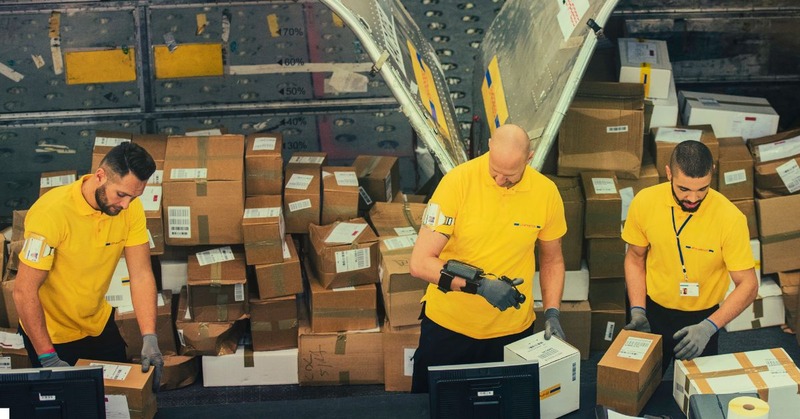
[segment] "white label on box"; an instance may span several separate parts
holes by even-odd
[[[245,296],[244,289],[244,284],[235,284],[234,289],[235,302],[239,302],[244,301],[244,294]]]
[[[162,186],[150,185],[144,188],[144,192],[140,197],[143,207],[145,211],[156,211],[160,209],[160,206],[162,194]]]
[[[288,203],[289,208],[290,212],[294,212],[310,208],[312,207],[311,200],[309,199],[304,199],[299,201]]]
[[[148,180],[147,184],[161,184],[163,180],[163,170],[155,170],[154,172]]]
[[[572,0],[568,1],[558,1],[557,4],[559,8],[557,16],[557,21],[565,41],[569,39],[572,35],[576,26],[580,24],[582,18],[589,8],[588,0]]]
[[[97,362],[91,362],[89,366],[101,366],[103,369],[103,378],[107,380],[111,380],[124,381],[127,377],[131,370],[131,366],[127,365],[121,365],[109,364]]]
[[[361,197],[364,201],[366,205],[370,205],[374,202],[373,201],[370,196],[363,187],[359,186],[359,193]]]
[[[387,202],[391,203],[393,198],[392,193],[392,185],[391,178],[390,174],[386,176],[385,183],[385,188],[386,202]]]
[[[704,106],[708,106],[717,107],[721,106],[717,100],[713,98],[704,97],[700,97],[696,99]]]
[[[412,227],[395,227],[394,230],[398,236],[416,235],[417,234],[417,230],[416,230]]]
[[[343,172],[341,171],[337,171],[333,173],[335,177],[338,186],[349,186],[358,187],[358,180],[355,172],[347,171]]]
[[[675,143],[675,144],[690,140],[695,141],[701,141],[703,130],[672,128],[660,127],[655,140],[660,142]]]
[[[279,217],[281,208],[279,207],[266,207],[262,208],[246,208],[244,214],[244,218],[266,218]]]
[[[413,374],[414,359],[414,355],[416,351],[416,348],[403,348],[404,354],[404,369],[403,367],[404,376],[411,377]]]
[[[735,171],[724,172],[723,176],[725,185],[730,185],[740,183],[747,181],[747,177],[745,169],[733,170]]]
[[[606,127],[606,132],[610,134],[611,133],[624,133],[628,132],[629,128],[627,125],[623,125],[619,126],[610,126]]]
[[[618,357],[638,360],[642,360],[653,342],[653,340],[639,337],[629,336],[617,354]]]
[[[402,236],[390,238],[383,241],[387,248],[390,250],[413,247],[418,236],[415,233],[414,235]]]
[[[330,244],[331,243],[338,243],[351,244],[366,228],[368,224],[362,223],[355,223],[341,222],[333,228],[323,242]]]
[[[95,140],[94,145],[97,146],[115,147],[123,143],[129,142],[132,140],[124,138],[102,137],[96,137]]]
[[[621,218],[622,222],[626,220],[628,211],[632,200],[634,197],[633,187],[627,187],[619,190],[622,203]]]
[[[793,193],[800,190],[800,168],[797,163],[796,159],[792,159],[777,167],[776,170],[783,182],[789,192]]]
[[[273,137],[255,137],[252,149],[253,151],[270,150],[275,150],[277,138]]]
[[[121,314],[128,313],[130,313],[134,311],[134,309],[132,305],[121,305],[117,307],[116,306],[116,311]]]
[[[154,249],[155,248],[155,244],[151,233],[149,229],[147,229],[148,239],[149,247],[150,249]]]
[[[24,348],[23,339],[21,335],[16,333],[0,332],[0,346],[4,349],[20,349]]]
[[[656,64],[659,62],[657,48],[657,44],[650,42],[641,42],[633,40],[627,42],[627,61],[632,64],[639,63],[645,63]]]
[[[314,164],[322,164],[324,160],[324,156],[292,156],[289,161],[289,163]]]
[[[307,190],[310,184],[314,177],[313,175],[308,175],[304,174],[294,173],[286,184],[286,188],[289,189]]]
[[[0,356],[0,369],[12,369],[11,361],[11,357],[9,356]],[[0,415],[0,418],[2,418],[2,415]],[[10,416],[6,416],[7,419]]]
[[[366,93],[368,90],[368,85],[369,79],[367,76],[346,70],[334,70],[330,78],[328,78],[326,87],[330,87],[333,92],[342,93]]]
[[[291,258],[291,254],[287,243],[285,240],[283,243],[283,256],[284,260],[287,260]]]
[[[165,301],[163,296],[161,292],[158,292],[157,295],[157,305],[158,307],[162,307],[165,305]]]
[[[613,178],[592,178],[593,187],[594,187],[595,194],[617,194],[617,190]]]
[[[187,346],[184,338],[184,334],[182,329],[177,329],[180,345],[183,347]],[[185,316],[186,321],[187,319],[188,321],[189,317],[188,309]]]
[[[757,146],[759,157],[761,162],[767,162],[790,157],[795,155],[800,154],[800,136],[772,143],[764,144]]]
[[[219,248],[196,253],[196,257],[200,266],[203,266],[211,264],[218,263],[235,260],[234,255],[230,246],[227,246]]]
[[[187,136],[205,136],[218,135],[222,135],[221,129],[217,128],[213,128],[209,129],[192,131],[189,131],[184,134]]]
[[[40,188],[49,188],[56,187],[68,184],[73,182],[77,179],[75,174],[67,174],[69,175],[64,175],[41,178],[40,183]]]
[[[334,292],[338,292],[355,291],[355,286],[345,286],[347,287],[332,288],[331,290]]]
[[[336,273],[348,272],[371,267],[370,254],[370,248],[364,248],[362,249],[355,249],[335,252]]]
[[[130,412],[127,397],[126,395],[121,395],[105,394],[105,403],[106,419],[130,419]]]
[[[170,179],[207,179],[207,168],[173,168],[170,172]]]
[[[615,327],[615,323],[611,321],[607,322],[604,338],[607,341],[612,341],[613,339],[614,331]]]

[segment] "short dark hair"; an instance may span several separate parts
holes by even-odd
[[[698,178],[706,176],[713,170],[713,157],[710,150],[703,142],[690,140],[679,143],[675,148],[672,153],[669,165],[673,173],[677,167],[685,175],[692,178]]]
[[[118,176],[123,177],[129,173],[133,173],[139,180],[144,181],[148,180],[155,171],[156,167],[155,163],[152,157],[144,148],[137,144],[130,142],[123,142],[110,150],[103,159],[100,164]]]

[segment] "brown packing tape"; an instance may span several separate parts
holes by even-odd
[[[209,220],[208,215],[198,215],[198,228],[199,244],[209,244],[210,239],[209,226]]]
[[[217,321],[228,321],[228,307],[227,309],[228,298],[227,294],[217,294],[217,303],[216,307],[217,311]]]
[[[753,329],[757,329],[761,328],[760,320],[758,319],[753,319],[755,320],[751,321],[751,328]]]
[[[200,323],[198,326],[198,333],[200,337],[200,339],[204,339],[202,340],[208,339],[209,335],[209,327],[208,323]]]
[[[338,355],[344,355],[346,352],[346,344],[347,338],[346,334],[338,334],[337,337],[335,345],[335,349],[334,353]]]
[[[221,287],[222,271],[222,263],[214,263],[210,265],[210,278],[212,287]]]
[[[287,330],[295,328],[298,326],[298,320],[296,319],[286,319],[284,320],[280,320],[276,323],[278,323],[278,329],[281,330]]]
[[[759,237],[762,245],[775,243],[800,238],[800,231],[793,232],[787,232],[766,237]]]
[[[208,148],[209,138],[205,136],[200,136],[202,137],[198,137],[198,159],[197,163],[200,168],[208,168]]]
[[[196,197],[204,197],[208,196],[208,184],[206,180],[196,180],[195,183],[196,189],[195,193]]]
[[[364,318],[375,317],[375,309],[357,308],[318,308],[313,311],[313,316],[320,318]]]
[[[269,332],[273,331],[272,322],[266,321],[253,321],[251,318],[251,331],[256,332]]]
[[[272,283],[276,291],[281,295],[286,295],[286,284],[284,280],[285,274],[285,269],[282,265],[281,267],[273,269]]]
[[[279,172],[275,170],[258,170],[250,169],[246,175],[246,177],[251,178],[255,178],[258,180],[275,180],[279,179]]]
[[[757,390],[759,398],[767,402],[769,401],[769,389],[767,384],[758,372],[751,370],[755,368],[745,354],[740,352],[733,355],[748,372],[746,373]],[[764,369],[769,369],[765,365]]]
[[[340,371],[339,374],[339,384],[348,385],[350,384],[350,376],[349,371]]]
[[[244,349],[244,367],[247,368],[253,368],[254,366],[254,353],[251,345],[247,345]]]
[[[762,298],[758,298],[754,300],[753,305],[753,311],[754,317],[755,319],[759,319],[763,317],[764,315],[763,303],[763,299]]]
[[[800,394],[800,371],[792,359],[791,360],[783,350],[776,348],[769,350],[775,357],[784,367],[787,373],[797,385],[797,394]]]
[[[260,240],[262,241],[248,242],[244,243],[244,246],[246,249],[255,250],[262,247],[266,247],[273,246],[281,244],[281,240]]]

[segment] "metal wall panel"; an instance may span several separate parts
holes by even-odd
[[[322,115],[317,118],[319,132],[320,144],[323,151],[327,152],[330,159],[353,159],[360,154],[375,155],[387,155],[401,157],[414,156],[413,141],[413,132],[405,117],[398,111],[376,111],[333,115]]]

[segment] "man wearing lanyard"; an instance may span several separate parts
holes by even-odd
[[[686,360],[718,353],[718,330],[737,316],[755,300],[758,286],[745,216],[725,197],[710,187],[714,166],[710,150],[700,141],[684,141],[675,147],[666,171],[669,182],[643,189],[631,202],[622,237],[628,244],[624,267],[632,320],[624,328],[663,335],[663,359],[662,370],[666,370],[673,357]],[[731,279],[736,288],[725,298]]]

